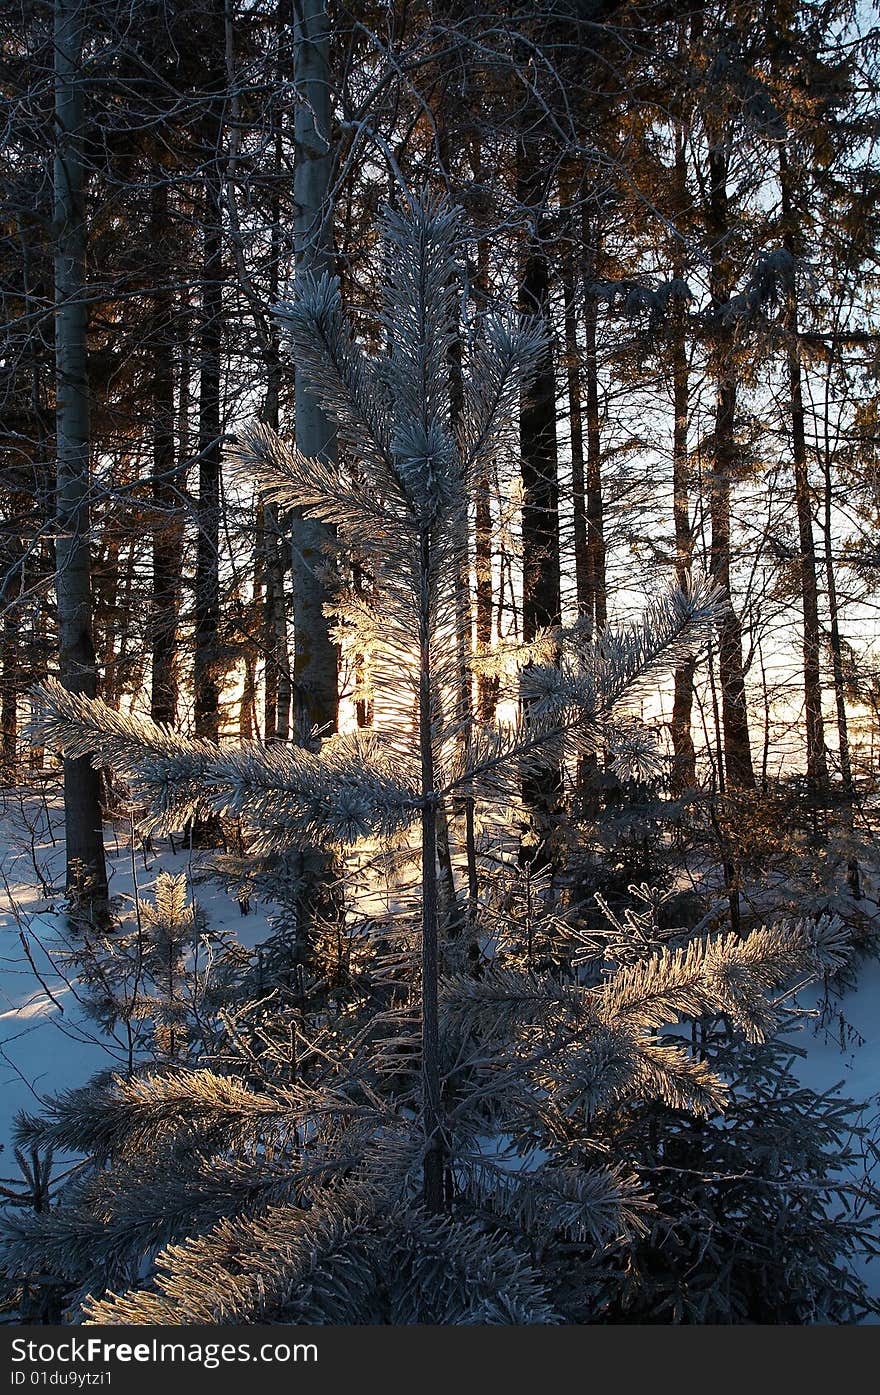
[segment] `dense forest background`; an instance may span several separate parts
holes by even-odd
[[[796,1024],[808,980],[818,1021],[848,1030],[839,997],[877,957],[880,457],[877,32],[870,7],[841,0],[675,5],[588,0],[498,4],[309,0],[29,0],[0,10],[0,321],[0,768],[9,848],[26,848],[31,872],[7,877],[8,925],[53,1004],[27,915],[52,920],[52,966],[117,1052],[93,1081],[21,1118],[7,1147],[6,1312],[25,1320],[419,1322],[854,1322],[876,1303],[857,1261],[878,1245],[866,1103],[809,1088],[777,1033]],[[61,882],[40,861],[44,829],[64,842]],[[109,842],[123,836],[131,864],[115,883]]]

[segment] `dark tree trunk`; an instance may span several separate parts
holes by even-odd
[[[20,542],[16,541],[0,561],[3,571],[0,599],[3,614],[2,635],[2,691],[0,695],[0,773],[10,777],[16,769],[18,757],[18,699],[21,682],[21,664],[20,603],[23,591],[23,558]]]
[[[600,253],[598,228],[593,235],[594,244],[590,259],[590,273],[585,290],[585,317],[586,431],[587,457],[586,476],[586,509],[588,544],[587,566],[588,612],[592,614],[595,631],[601,630],[607,622],[606,552],[604,534],[604,503],[603,498],[597,344],[597,321],[598,303],[593,288]]]
[[[849,736],[842,640],[839,623],[839,612],[833,550],[833,487],[830,452],[826,442],[823,464],[823,496],[822,531],[825,561],[825,575],[829,615],[829,647],[831,652],[839,757],[845,805],[845,817],[851,833],[853,824],[854,785]],[[858,899],[861,895],[861,880],[858,862],[852,857],[847,867],[847,881],[853,893]],[[833,366],[829,363],[828,369],[829,375]]]
[[[423,1169],[423,1192],[426,1209],[434,1213],[442,1210],[445,1155],[441,1106],[440,1044],[438,998],[439,938],[437,854],[438,839],[433,740],[436,704],[433,680],[432,625],[432,550],[429,530],[423,527],[420,552],[421,587],[419,601],[419,725],[422,807],[421,823],[422,843],[422,910],[421,979],[422,1033],[421,1050],[422,1110],[425,1145]]]
[[[522,532],[523,603],[522,608],[523,637],[526,642],[532,641],[541,630],[561,624],[559,524],[559,498],[557,468],[556,389],[552,347],[547,346],[534,382],[522,395],[520,413],[521,470],[523,487]],[[526,252],[519,304],[524,313],[543,316],[549,325],[549,276],[546,255],[538,243],[532,241]]]
[[[155,513],[152,542],[151,717],[156,722],[173,725],[177,717],[178,687],[177,661],[180,584],[183,562],[183,532],[179,491],[179,467],[175,444],[174,360],[172,327],[173,301],[164,264],[156,267],[157,283],[153,293],[153,360],[152,403],[153,433],[152,496]],[[159,255],[169,242],[168,186],[161,178],[152,194],[150,233],[153,248]]]
[[[289,568],[290,552],[288,536],[280,521],[278,506],[268,502],[262,506],[262,542],[264,553],[265,598],[264,607],[265,684],[264,699],[264,738],[266,742],[285,742],[289,739],[292,685],[289,655],[285,576]],[[269,365],[269,382],[264,409],[264,419],[276,432],[279,427],[280,360],[274,330]],[[274,287],[273,303],[277,296],[277,287]]]
[[[688,473],[688,422],[689,378],[684,328],[685,314],[683,305],[676,308],[673,326],[672,359],[674,414],[673,445],[673,508],[676,557],[676,579],[679,585],[686,586],[691,578],[693,555],[693,537],[690,523]],[[692,734],[692,716],[695,660],[687,660],[676,668],[674,675],[674,691],[671,730],[674,755],[673,786],[678,790],[694,785],[696,778],[695,751]]]
[[[264,616],[265,676],[264,714],[265,740],[285,742],[289,739],[292,693],[285,578],[290,568],[290,541],[276,505],[267,502],[263,508],[262,531],[265,554],[265,593]],[[270,306],[278,303],[282,252],[281,219],[281,185],[283,177],[283,134],[281,113],[276,109],[273,113],[274,170],[272,191],[269,288]],[[267,364],[267,388],[264,406],[264,420],[276,433],[280,428],[281,363],[277,322],[271,317],[268,327]],[[289,22],[289,0],[279,0],[276,15],[276,34],[279,58],[278,84],[283,77],[282,66],[285,54],[284,31]]]
[[[489,657],[492,648],[493,608],[493,526],[491,502],[491,480],[488,468],[480,475],[475,488],[474,557],[475,575],[475,624],[476,652],[482,658]],[[499,677],[490,673],[479,672],[477,682],[477,711],[481,721],[492,724],[495,719],[499,687]],[[474,288],[484,301],[488,299],[489,285],[488,239],[480,236],[477,248],[478,272]],[[480,179],[480,156],[478,146],[475,155],[475,178]]]
[[[589,565],[589,551],[582,407],[581,402],[581,357],[577,334],[577,291],[579,280],[576,263],[577,248],[572,248],[564,267],[563,282],[566,357],[572,477],[573,530],[576,595],[578,614],[584,618],[592,618]]]
[[[686,335],[687,310],[684,300],[677,299],[672,307],[671,330],[671,356],[674,422],[673,429],[673,515],[676,557],[676,580],[682,588],[690,583],[693,560],[693,537],[690,520],[688,446],[689,376]],[[676,668],[674,675],[674,690],[671,732],[674,753],[673,788],[679,791],[696,783],[696,762],[692,731],[692,718],[695,660],[687,660]],[[678,210],[683,213],[687,206],[686,157],[683,135],[676,133],[676,189]],[[680,253],[673,257],[676,278],[684,280],[684,267]]]
[[[709,501],[711,526],[710,571],[731,604],[718,624],[718,643],[725,772],[729,787],[755,788],[750,742],[742,649],[742,627],[731,597],[731,489],[737,454],[736,439],[737,375],[733,334],[720,320],[720,311],[729,299],[734,279],[728,251],[729,227],[727,184],[727,156],[716,146],[709,150],[710,191],[708,217],[713,305],[719,317],[713,336],[712,365],[716,386],[716,402],[713,467],[709,484]]]
[[[799,540],[799,574],[803,621],[803,662],[806,732],[807,776],[811,790],[818,794],[826,788],[828,777],[822,705],[817,567],[813,532],[812,501],[809,481],[799,340],[798,300],[794,259],[797,251],[790,174],[785,142],[779,145],[781,206],[783,226],[783,245],[792,258],[790,279],[786,291],[787,358],[791,405],[792,453]]]
[[[68,690],[94,698],[98,690],[92,623],[89,529],[90,448],[87,337],[87,307],[84,283],[86,237],[84,202],[82,79],[83,0],[54,0],[56,146],[54,172],[55,220],[56,458],[57,535],[55,548],[60,680]],[[103,922],[107,913],[107,884],[98,774],[87,757],[64,760],[64,789],[68,895],[75,915],[90,914]]]
[[[563,291],[572,477],[573,538],[577,610],[579,617],[589,623],[591,633],[595,634],[597,622],[596,539],[601,541],[602,525],[601,482],[598,463],[599,445],[598,401],[596,377],[595,329],[596,303],[591,287],[580,273],[585,249],[575,236],[572,218],[572,245],[563,267]],[[598,766],[598,753],[592,752],[580,756],[576,780],[581,816],[594,816],[597,809],[596,773]],[[585,470],[584,413],[582,402],[582,362],[577,330],[578,288],[584,291],[585,331],[587,367],[587,432],[590,456],[589,468]],[[600,611],[604,623],[604,544],[600,546],[602,581],[602,603]],[[586,235],[587,223],[583,218],[579,223],[582,237]]]
[[[537,150],[521,142],[519,152],[519,201],[532,223],[523,248],[519,302],[521,313],[542,317],[548,329],[547,344],[531,386],[521,394],[519,428],[523,494],[522,513],[523,639],[528,643],[543,630],[561,625],[561,604],[558,465],[556,419],[556,383],[551,333],[549,268],[540,213],[543,196],[534,172],[541,169]],[[523,800],[533,819],[532,835],[521,845],[521,860],[531,861],[536,868],[554,861],[554,828],[561,801],[562,773],[557,766],[527,776],[523,783]]]
[[[219,199],[214,189],[210,189],[206,201],[200,351],[199,400],[199,484],[197,515],[198,530],[195,587],[195,642],[193,674],[195,729],[197,735],[215,740],[219,737],[221,667],[217,650],[220,613],[219,582],[219,543],[221,460],[220,358],[221,348],[222,273]]]
[[[294,9],[294,75],[299,99],[295,111],[294,226],[297,269],[317,274],[330,269],[332,261],[331,179],[334,163],[329,56],[329,22],[326,0],[299,0]],[[323,608],[329,599],[327,545],[333,541],[332,529],[295,511],[292,526],[292,568],[295,644],[293,674],[294,700],[299,721],[330,732],[336,729],[338,718],[338,652]],[[295,431],[297,447],[307,456],[330,456],[335,448],[333,429],[298,366],[295,381]]]

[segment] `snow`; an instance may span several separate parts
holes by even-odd
[[[868,1129],[875,1148],[880,1147],[880,960],[867,959],[857,965],[857,986],[839,999],[833,998],[827,1003],[817,989],[801,995],[799,1005],[817,1012],[819,1017],[796,1042],[808,1054],[793,1067],[803,1084],[820,1093],[839,1084],[844,1095],[865,1106],[861,1122]],[[880,1298],[880,1259],[863,1258],[852,1260],[853,1268],[865,1279],[867,1289],[875,1299]],[[880,1178],[880,1158],[875,1158],[868,1170],[876,1185]],[[880,1315],[865,1320],[872,1325],[880,1325]],[[863,1174],[855,1177],[856,1182],[864,1180]]]
[[[65,926],[61,891],[64,873],[63,811],[59,800],[33,794],[24,799],[10,796],[0,808],[0,1150],[0,1175],[14,1179],[17,1171],[11,1148],[13,1121],[19,1110],[38,1111],[46,1096],[86,1083],[96,1072],[125,1067],[128,1045],[119,1037],[103,1035],[85,1013],[75,985],[64,971]],[[865,1117],[880,1140],[880,961],[867,959],[859,965],[857,987],[823,1007],[822,995],[815,990],[802,994],[798,1005],[815,1011],[818,1017],[794,1040],[807,1054],[795,1067],[803,1083],[820,1092],[841,1083],[845,1094],[867,1105]],[[271,932],[264,907],[256,906],[244,917],[237,903],[211,884],[192,882],[199,855],[162,843],[155,854],[145,855],[127,823],[108,825],[105,838],[111,894],[118,914],[133,918],[135,883],[140,897],[149,896],[159,871],[186,872],[192,893],[206,912],[210,929],[234,934],[246,947],[254,947]],[[872,1293],[880,1296],[880,1263],[876,1261],[867,1272]],[[493,1159],[504,1167],[504,1157]]]
[[[64,953],[67,946],[62,901],[64,874],[63,809],[58,799],[30,796],[24,799],[10,798],[0,808],[0,1151],[0,1175],[16,1179],[17,1169],[12,1152],[13,1122],[20,1110],[38,1112],[45,1097],[86,1083],[96,1072],[125,1068],[129,1048],[121,1036],[105,1035],[86,1014],[76,986],[64,969]],[[191,890],[206,913],[210,930],[231,932],[245,947],[254,947],[271,933],[264,908],[256,906],[244,917],[236,903],[211,884],[191,882],[199,858],[186,848],[175,853],[164,841],[156,853],[144,856],[138,840],[126,822],[109,823],[105,836],[109,886],[117,913],[133,923],[135,879],[140,898],[149,897],[159,872],[186,873]]]
[[[840,1081],[846,1094],[857,1100],[874,1099],[880,1108],[880,964],[877,959],[866,959],[857,966],[858,986],[838,999],[831,999],[829,1006],[812,1030],[808,1041],[798,1043],[807,1049],[808,1055],[800,1064],[798,1072],[803,1083],[818,1091],[825,1089]],[[821,993],[801,994],[800,1005],[822,1012]]]

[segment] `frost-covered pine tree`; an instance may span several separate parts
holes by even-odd
[[[653,753],[631,713],[631,698],[700,645],[719,610],[713,592],[701,583],[655,601],[639,623],[589,638],[579,628],[554,634],[518,655],[519,718],[487,727],[463,719],[451,696],[463,679],[456,624],[469,503],[487,459],[508,448],[518,397],[542,350],[542,330],[528,319],[485,317],[467,329],[462,412],[450,417],[447,356],[460,309],[462,221],[450,206],[415,197],[386,217],[385,357],[366,355],[346,321],[334,277],[304,278],[279,314],[293,352],[338,433],[340,464],[307,459],[262,426],[243,432],[237,464],[269,500],[324,520],[372,572],[383,618],[371,682],[394,716],[383,724],[300,746],[220,745],[188,738],[49,685],[44,691],[47,739],[124,773],[148,811],[144,827],[166,832],[207,813],[241,818],[253,858],[282,859],[294,848],[332,849],[343,856],[363,845],[412,840],[421,864],[417,898],[381,925],[357,920],[345,928],[360,957],[341,992],[292,997],[281,985],[223,1015],[223,1047],[192,1069],[170,1062],[59,1097],[43,1117],[20,1120],[21,1143],[79,1151],[89,1160],[55,1209],[7,1226],[8,1271],[65,1275],[71,1308],[95,1322],[553,1322],[566,1320],[567,1253],[579,1274],[643,1235],[653,1203],[626,1155],[614,1150],[606,1120],[648,1101],[706,1118],[724,1107],[725,1083],[701,1056],[661,1037],[662,1026],[707,1013],[724,1016],[741,1039],[761,1040],[776,1027],[778,990],[840,959],[834,928],[797,923],[659,948],[588,985],[574,947],[541,966],[504,940],[504,908],[475,909],[479,964],[447,954],[458,916],[438,885],[438,826],[457,799],[512,808],[529,773],[551,762],[562,767],[603,743],[622,772],[649,766]]]

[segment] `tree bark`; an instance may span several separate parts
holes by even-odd
[[[688,477],[688,425],[689,379],[684,327],[685,311],[683,305],[675,309],[672,330],[672,359],[674,416],[673,439],[673,511],[676,557],[675,573],[678,584],[683,587],[690,583],[693,560],[693,537],[690,522]],[[671,731],[674,756],[673,787],[678,790],[694,786],[696,779],[696,764],[692,730],[692,718],[695,660],[689,659],[677,667],[674,674],[674,689]]]
[[[419,641],[419,733],[421,768],[422,898],[421,990],[422,1008],[421,1074],[423,1125],[426,1143],[423,1167],[423,1191],[425,1207],[433,1213],[443,1209],[444,1145],[442,1126],[438,992],[439,958],[438,876],[437,865],[437,798],[435,788],[433,733],[435,717],[431,618],[432,552],[429,529],[423,526],[420,549]]]
[[[298,0],[294,8],[294,77],[298,98],[295,114],[294,217],[295,258],[298,271],[319,274],[332,268],[331,182],[334,162],[331,128],[329,45],[329,23],[326,0]],[[292,524],[292,572],[295,640],[293,674],[294,701],[299,721],[326,731],[335,731],[338,720],[338,655],[324,608],[329,599],[327,546],[333,541],[333,531],[328,526],[294,512]],[[328,458],[335,453],[334,432],[299,367],[295,377],[295,432],[297,447],[307,456]]]
[[[853,826],[854,785],[849,736],[842,640],[839,623],[839,611],[833,553],[833,487],[830,450],[828,442],[826,421],[826,441],[823,463],[823,496],[822,531],[825,559],[825,575],[829,614],[829,646],[831,653],[839,757],[845,804],[845,817],[851,834]],[[861,897],[861,878],[857,860],[853,857],[849,861],[847,871],[848,884],[856,899]],[[832,372],[832,362],[828,363],[828,374]]]
[[[583,431],[583,414],[581,400],[581,358],[577,335],[577,277],[574,247],[564,263],[563,283],[566,358],[572,474],[573,536],[577,610],[581,618],[592,618],[589,567],[589,546],[586,501],[585,465]]]
[[[532,384],[520,396],[519,430],[523,494],[522,513],[523,640],[528,644],[543,630],[561,625],[561,604],[558,464],[556,418],[556,386],[551,331],[549,270],[540,212],[544,195],[534,172],[540,168],[537,150],[521,141],[518,154],[518,198],[532,225],[524,238],[519,303],[522,314],[542,317],[547,327],[547,343]],[[531,862],[535,870],[554,861],[554,831],[562,794],[562,771],[556,766],[526,776],[523,782],[523,800],[533,819],[532,835],[521,844],[520,861]]]
[[[156,515],[152,535],[151,718],[158,723],[173,725],[177,717],[178,689],[177,659],[180,585],[183,563],[183,530],[179,492],[179,467],[175,446],[175,416],[172,333],[173,301],[166,268],[157,264],[152,313],[152,348],[154,365],[152,387],[153,450],[152,469],[152,497]],[[160,255],[169,245],[168,184],[160,175],[151,196],[150,245]]]
[[[195,588],[195,640],[193,664],[194,722],[196,736],[218,741],[223,667],[218,645],[220,620],[219,549],[222,455],[221,361],[223,327],[222,148],[226,82],[224,62],[225,8],[223,0],[213,0],[212,16],[214,45],[206,60],[210,93],[205,116],[203,158],[205,162],[199,346],[199,404],[197,538]],[[208,838],[208,829],[201,829],[201,838]]]
[[[286,528],[282,527],[277,506],[267,502],[263,508],[263,540],[265,551],[265,606],[264,613],[265,675],[264,716],[265,741],[285,742],[289,739],[292,692],[285,579],[290,566],[290,543]],[[283,149],[282,116],[276,105],[272,118],[273,154],[269,287],[270,307],[278,303],[282,252],[281,221],[281,196]],[[263,413],[265,422],[276,432],[280,429],[281,364],[278,329],[274,316],[270,316],[267,328],[267,387]],[[289,0],[279,0],[275,17],[279,87],[283,76],[284,32],[289,23]]]
[[[219,583],[219,539],[221,467],[221,434],[220,370],[222,299],[222,261],[219,190],[211,177],[205,199],[199,380],[199,483],[197,514],[198,530],[195,587],[195,645],[193,671],[195,735],[217,741],[219,736],[221,673],[218,649],[220,610]]]
[[[226,0],[213,0],[210,12],[212,45],[206,56],[207,93],[203,129],[203,222],[199,343],[198,470],[197,532],[194,604],[193,700],[195,736],[218,743],[220,734],[221,701],[226,665],[220,647],[220,531],[222,483],[222,357],[224,322],[223,204],[224,122],[229,86],[225,64]],[[223,844],[223,833],[218,816],[196,820],[189,833],[193,843],[207,848]]]
[[[264,693],[264,734],[266,743],[285,742],[289,739],[292,689],[289,655],[287,609],[284,580],[289,564],[289,539],[281,524],[277,505],[267,502],[262,505],[262,542],[264,553],[265,598],[264,605],[265,686]],[[279,428],[280,364],[275,328],[273,323],[269,362],[269,379],[264,407],[264,420],[277,432]],[[273,264],[272,301],[277,301],[277,273]]]
[[[590,258],[590,274],[585,289],[585,316],[586,430],[587,459],[586,476],[586,510],[588,541],[587,563],[588,611],[592,614],[594,632],[601,630],[607,622],[606,552],[604,534],[604,507],[602,481],[601,438],[598,381],[597,332],[598,303],[590,281],[595,280],[600,252],[598,227],[593,232],[593,245]]]
[[[23,591],[23,555],[20,540],[14,540],[12,547],[5,553],[0,564],[4,570],[0,591],[3,615],[2,634],[2,695],[0,699],[0,773],[11,778],[17,766],[18,754],[18,696],[21,683],[20,670],[20,602]]]
[[[595,635],[597,623],[597,563],[602,575],[600,615],[605,621],[604,546],[602,539],[602,505],[599,454],[600,449],[596,371],[596,302],[586,278],[580,274],[584,248],[574,237],[574,223],[572,218],[572,248],[565,260],[563,271],[563,294],[572,477],[573,536],[577,611],[580,618],[589,623],[590,633]],[[588,752],[578,759],[576,783],[581,816],[593,817],[597,810],[596,772],[598,767],[598,752]],[[578,287],[584,291],[587,393],[587,427],[589,466],[585,470],[584,413],[581,396],[581,355],[577,331]],[[586,236],[587,224],[585,219],[581,221],[582,239]]]
[[[716,401],[713,467],[709,483],[709,502],[711,527],[710,572],[730,604],[718,625],[721,704],[726,781],[729,787],[755,788],[755,782],[750,743],[743,660],[741,622],[731,600],[731,488],[736,459],[736,437],[737,375],[732,331],[721,322],[720,315],[732,292],[733,272],[727,249],[729,234],[726,154],[719,146],[712,146],[709,151],[709,197],[708,220],[713,308],[719,319],[713,334],[712,366],[716,387]]]
[[[541,630],[561,624],[559,521],[559,497],[557,467],[556,388],[552,346],[548,343],[532,385],[522,393],[520,412],[520,438],[523,503],[522,507],[523,637],[526,642],[532,641]],[[525,253],[519,305],[524,314],[542,316],[549,327],[549,273],[546,255],[538,241],[530,239]]]
[[[487,658],[492,650],[493,606],[493,529],[490,473],[488,468],[481,472],[475,487],[474,550],[475,585],[475,626],[476,652],[482,658]],[[500,682],[498,674],[479,672],[477,680],[477,711],[480,721],[492,724],[495,719]],[[477,242],[477,259],[478,267],[474,288],[485,304],[489,297],[489,273],[488,240],[482,235]],[[482,177],[479,144],[475,142],[474,155],[474,177],[479,181]]]
[[[87,338],[88,316],[85,288],[86,227],[84,206],[83,117],[82,104],[83,0],[54,0],[56,150],[54,166],[56,398],[56,586],[58,617],[60,680],[68,690],[93,698],[98,692],[92,621],[89,527],[90,448]],[[88,757],[64,760],[64,791],[68,898],[75,916],[90,914],[101,922],[106,918],[108,897],[98,774]]]
[[[807,777],[809,786],[815,794],[827,787],[828,776],[822,707],[817,567],[813,532],[812,503],[809,481],[799,340],[799,319],[795,268],[796,242],[791,182],[786,145],[783,141],[779,147],[779,160],[783,245],[792,258],[790,277],[786,290],[787,361],[791,403],[792,454],[799,539],[799,575],[803,621],[803,661],[806,733]]]
[[[686,336],[687,315],[685,301],[676,299],[672,310],[671,325],[671,355],[674,423],[673,428],[673,516],[676,556],[676,582],[683,587],[690,583],[693,561],[693,536],[690,521],[688,446],[689,376]],[[692,731],[692,718],[695,660],[689,659],[677,667],[674,674],[674,690],[671,729],[674,758],[672,780],[674,790],[682,790],[696,783],[696,762]],[[675,160],[678,211],[683,212],[687,203],[685,144],[682,133],[677,130]],[[679,251],[672,257],[676,278],[683,280],[685,268]]]

